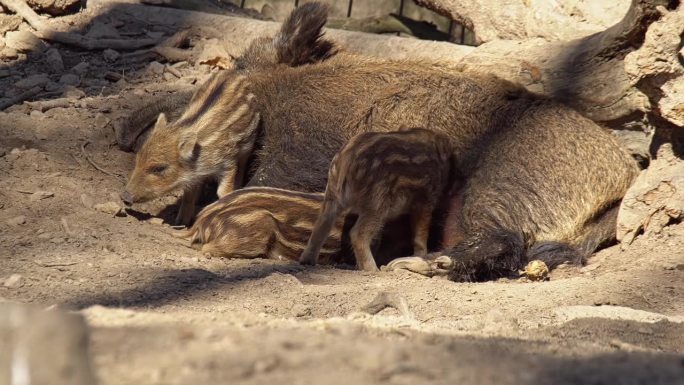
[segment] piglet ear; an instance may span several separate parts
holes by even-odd
[[[168,123],[166,116],[164,113],[160,113],[154,127],[156,129],[165,127]]]
[[[193,132],[182,135],[178,147],[180,160],[186,163],[194,163],[197,159],[199,155],[200,150],[200,146],[197,140],[197,134]]]

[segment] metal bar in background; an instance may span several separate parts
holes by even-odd
[[[460,43],[462,46],[465,42],[465,27],[462,23],[461,26],[461,34]]]
[[[244,8],[245,2],[247,0],[241,0],[240,3],[240,8]]]
[[[299,0],[294,0],[294,6],[297,7],[298,7],[299,4]]]
[[[349,0],[348,4],[348,8],[347,15],[348,18],[352,16],[351,15],[353,4],[353,0]]]

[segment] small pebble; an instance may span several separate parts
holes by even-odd
[[[24,281],[22,275],[18,274],[13,274],[5,280],[3,286],[7,288],[14,289],[20,288],[24,285]]]
[[[94,204],[94,201],[89,195],[85,194],[81,194],[80,199],[80,200],[84,207],[89,208],[93,208]]]
[[[62,58],[60,52],[55,48],[50,48],[46,53],[45,58],[47,65],[51,68],[52,72],[56,73],[60,73],[64,71],[64,66]]]
[[[43,119],[45,114],[43,112],[36,110],[32,110],[29,116],[34,119]]]
[[[111,120],[104,115],[105,114],[99,113],[95,117],[94,121],[94,125],[99,128],[102,128],[107,126],[107,125],[110,121]]]
[[[105,60],[105,61],[112,62],[116,61],[120,56],[120,54],[116,51],[112,49],[107,49],[103,51],[103,56]]]
[[[87,71],[89,66],[88,63],[84,62],[81,62],[75,66],[71,69],[72,72],[78,75],[82,75],[86,73]]]
[[[148,67],[149,71],[155,74],[162,74],[164,71],[165,66],[158,62],[154,61],[150,63]]]
[[[157,225],[163,225],[164,222],[162,218],[153,217],[155,218],[150,218],[148,221],[149,223]]]
[[[7,224],[11,226],[17,226],[25,224],[27,220],[25,216],[23,215],[21,215],[10,219],[6,221]]]
[[[98,211],[116,216],[126,216],[125,212],[120,205],[115,202],[109,202],[94,205],[93,208]]]
[[[80,83],[80,79],[78,75],[72,74],[65,74],[60,77],[59,82],[61,84],[75,86],[79,84]]]

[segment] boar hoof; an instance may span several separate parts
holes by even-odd
[[[407,270],[419,274],[427,276],[440,276],[447,275],[453,268],[454,264],[452,259],[447,256],[439,256],[436,258],[431,260],[416,256],[412,257],[408,257],[398,258],[392,261],[387,265],[383,267],[382,271],[388,271]]]
[[[299,263],[303,265],[316,265],[316,257],[312,255],[305,252],[301,256],[299,260]]]
[[[175,225],[180,226],[184,226],[189,227],[192,223],[193,218],[194,214],[193,210],[185,210],[181,209],[184,207],[181,207],[175,219]]]

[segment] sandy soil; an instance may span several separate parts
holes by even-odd
[[[684,223],[668,227],[660,234],[638,238],[627,251],[614,246],[596,254],[585,268],[562,268],[552,273],[550,281],[533,283],[508,280],[484,283],[457,283],[400,272],[372,274],[356,271],[347,266],[306,268],[292,263],[264,260],[208,259],[172,236],[173,229],[165,223],[175,214],[174,196],[139,206],[120,217],[96,205],[117,201],[123,179],[94,169],[81,147],[94,162],[111,173],[126,176],[133,164],[133,155],[116,149],[111,123],[150,96],[186,86],[206,72],[201,67],[179,67],[183,77],[176,80],[145,70],[127,72],[125,80],[114,83],[101,79],[105,70],[121,71],[102,60],[102,55],[63,50],[62,55],[68,69],[83,60],[91,64],[78,87],[87,96],[71,98],[68,107],[37,111],[20,104],[0,114],[0,300],[62,307],[83,313],[92,327],[91,352],[101,384],[183,384],[246,383],[250,384],[429,383],[532,384],[684,384]],[[359,311],[380,292],[398,292],[405,298],[412,314],[402,314],[391,308],[373,316]],[[13,75],[0,80],[0,88],[45,69],[40,61],[12,64]]]

